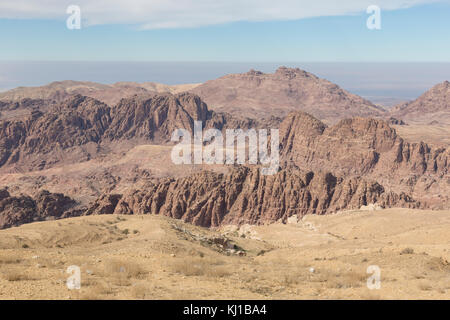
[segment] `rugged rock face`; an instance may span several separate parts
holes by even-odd
[[[81,214],[82,210],[75,210],[76,202],[68,197],[58,193],[51,193],[47,191],[42,191],[33,198],[32,197],[23,195],[18,197],[11,196],[5,188],[0,191],[0,229],[16,226],[21,224],[50,219],[63,218],[71,216],[75,216]]]
[[[110,122],[110,108],[104,104],[90,98],[80,96],[76,96],[65,103],[54,107],[44,113],[38,111],[22,119],[0,121],[0,166],[11,164],[23,164],[22,169],[41,169],[69,157],[72,163],[87,160],[96,150],[95,144],[99,142]]]
[[[421,207],[420,203],[413,200],[405,194],[397,194],[385,191],[382,185],[375,182],[356,178],[340,178],[328,173],[317,174],[294,169],[283,170],[272,176],[262,176],[257,168],[240,167],[227,174],[222,174],[205,171],[189,177],[177,179],[166,179],[156,182],[141,190],[134,190],[122,196],[116,195],[104,195],[88,209],[87,214],[160,214],[206,227],[213,227],[225,224],[263,224],[286,219],[295,214],[301,216],[307,214],[325,214],[344,209],[359,208],[370,203],[377,203],[382,206],[392,206]]]
[[[334,123],[342,119],[355,116],[369,117],[380,117],[386,113],[383,109],[360,97],[346,91],[334,84],[302,70],[281,67],[273,74],[265,74],[261,72],[252,70],[243,74],[231,74],[215,80],[208,81],[190,91],[197,94],[214,110],[227,112],[237,115],[243,115],[250,117],[286,116],[289,112],[299,110],[307,112],[319,119],[324,120],[328,123]]]
[[[24,171],[48,168],[61,163],[67,164],[85,161],[97,157],[102,148],[119,141],[130,141],[130,147],[135,143],[166,143],[170,141],[171,135],[175,129],[182,128],[192,132],[194,121],[202,121],[204,128],[244,128],[257,127],[267,123],[276,124],[282,120],[274,118],[263,124],[255,120],[243,118],[238,119],[228,114],[209,111],[206,105],[198,96],[188,93],[182,93],[177,95],[167,94],[155,94],[143,96],[135,96],[121,100],[118,105],[112,108],[97,100],[88,97],[77,95],[70,98],[62,103],[52,105],[43,112],[36,110],[26,113],[19,117],[0,119],[0,166],[14,166]],[[39,102],[28,102],[11,103],[14,105],[26,103],[34,105]]]
[[[211,116],[205,103],[197,96],[190,94],[180,94],[176,96],[169,94],[155,95],[149,97],[143,96],[137,96],[121,100],[117,106],[112,111],[112,120],[105,137],[112,140],[124,139],[143,138],[147,140],[155,140],[161,142],[167,142],[170,138],[173,131],[179,128],[183,128],[192,132],[195,119],[196,120],[204,122]]]
[[[417,99],[416,100],[398,105],[391,109],[390,113],[394,117],[405,120],[409,123],[431,124],[450,124],[450,81],[446,81],[435,86],[426,92]]]
[[[307,170],[317,171],[323,168],[339,176],[352,177],[364,176],[379,182],[389,189],[411,193],[417,198],[426,198],[430,201],[434,201],[448,203],[448,192],[441,193],[445,190],[450,190],[450,150],[445,148],[432,148],[424,143],[407,143],[385,121],[373,119],[360,118],[346,119],[331,127],[327,127],[321,122],[307,114],[299,112],[287,116],[280,127],[280,140],[283,163],[284,167],[295,166]]]
[[[24,98],[24,99],[16,101],[0,101],[0,111],[12,111],[17,110],[30,109],[39,108],[46,104],[50,102],[50,101],[42,99],[38,99]]]
[[[402,120],[397,119],[393,117],[391,117],[387,120],[390,125],[406,125],[406,123]]]
[[[105,194],[101,196],[82,214],[86,215],[99,214],[109,214],[113,213],[118,203],[122,197],[122,195],[118,194]]]

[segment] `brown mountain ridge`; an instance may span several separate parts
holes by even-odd
[[[207,227],[214,227],[226,224],[263,224],[286,219],[293,215],[326,214],[373,204],[383,207],[433,208],[437,209],[450,208],[450,152],[448,147],[434,147],[424,142],[412,143],[403,139],[385,118],[386,112],[324,80],[298,69],[279,68],[275,73],[269,75],[254,71],[239,75],[229,75],[196,88],[200,95],[190,92],[176,93],[145,93],[123,97],[114,104],[108,104],[91,97],[69,94],[60,100],[49,96],[0,103],[0,169],[5,186],[14,185],[14,192],[3,191],[0,219],[5,227],[44,219],[48,216],[59,218],[75,215],[108,214],[160,214]],[[171,135],[175,129],[183,128],[192,132],[194,121],[201,121],[204,128],[227,129],[280,128],[280,171],[272,176],[261,176],[258,166],[241,165],[231,166],[184,166],[176,169],[183,174],[169,173],[176,166],[167,162],[166,174],[156,174],[162,163],[170,161]],[[62,195],[46,194],[47,199],[55,199],[55,210],[37,210],[42,197],[38,194],[49,186],[55,190],[67,183],[74,184],[72,195],[77,201]],[[210,107],[200,96],[213,93],[212,98],[226,98],[227,105]],[[70,181],[65,176],[67,167],[86,174]],[[156,150],[157,158],[152,152],[142,161],[136,159],[148,150]],[[249,101],[248,117],[240,107],[243,100]],[[20,195],[27,184],[36,196]],[[446,90],[446,83],[435,90],[434,97]],[[109,168],[101,165],[111,160],[117,161]],[[220,82],[224,89],[219,92]],[[236,92],[231,97],[227,92]],[[273,116],[287,114],[281,118]]]
[[[196,87],[190,91],[199,95],[213,110],[224,111],[234,114],[241,114],[251,117],[284,116],[293,111],[302,111],[307,112],[319,119],[329,123],[335,123],[342,119],[355,116],[370,117],[382,117],[386,114],[385,110],[362,98],[346,91],[335,84],[302,70],[295,68],[280,67],[272,75],[253,70],[246,73],[227,75],[217,79],[208,81]]]

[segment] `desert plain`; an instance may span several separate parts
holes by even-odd
[[[450,298],[450,211],[435,211],[393,208],[373,211],[350,211],[324,216],[307,215],[301,219],[291,218],[288,224],[277,223],[258,226],[224,227],[214,230],[202,228],[173,219],[156,215],[125,216],[113,215],[78,217],[55,221],[37,222],[0,231],[0,299],[17,299],[446,299]],[[67,268],[73,264],[81,268],[81,290],[69,290],[66,284],[68,277]],[[380,289],[368,289],[367,280],[372,274],[366,271],[371,264],[380,267]]]

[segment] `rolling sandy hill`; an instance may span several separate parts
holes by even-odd
[[[446,81],[436,85],[432,88],[413,101],[398,105],[390,110],[391,115],[397,118],[402,119],[411,124],[418,124],[445,125],[450,126],[450,81]]]

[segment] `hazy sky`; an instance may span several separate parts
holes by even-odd
[[[0,60],[23,60],[170,61],[250,61],[254,62],[293,61],[445,61],[450,62],[450,0],[435,1],[413,0],[314,0],[240,0],[126,0],[69,1],[63,0],[0,0]],[[370,3],[381,6],[381,30],[369,30],[366,26],[368,15],[365,10]],[[69,30],[66,26],[68,4],[80,5],[82,22],[80,30]]]
[[[60,80],[86,80],[107,83],[122,81],[151,81],[171,84],[202,82],[230,73],[245,72],[252,68],[271,73],[280,65],[299,67],[336,83],[344,88],[376,102],[389,104],[414,98],[437,83],[450,79],[450,0],[207,0],[0,0],[0,91],[19,86],[34,86]],[[66,12],[69,5],[78,5],[81,11],[81,30],[69,30],[65,22],[70,15]],[[371,14],[365,12],[370,4],[381,7],[381,30],[368,30],[366,23]]]
[[[169,84],[192,83],[203,82],[220,77],[226,74],[247,72],[251,68],[268,73],[274,72],[279,66],[297,67],[313,73],[320,77],[325,78],[352,92],[362,96],[374,102],[388,106],[395,104],[401,101],[412,100],[436,84],[450,79],[450,63],[344,63],[340,62],[324,63],[304,63],[283,61],[270,63],[246,62],[79,62],[34,62],[28,61],[4,62],[0,61],[0,91],[20,86],[37,86],[60,80],[68,80],[91,81],[103,83],[112,83],[120,81],[129,81],[142,82],[151,81]]]

